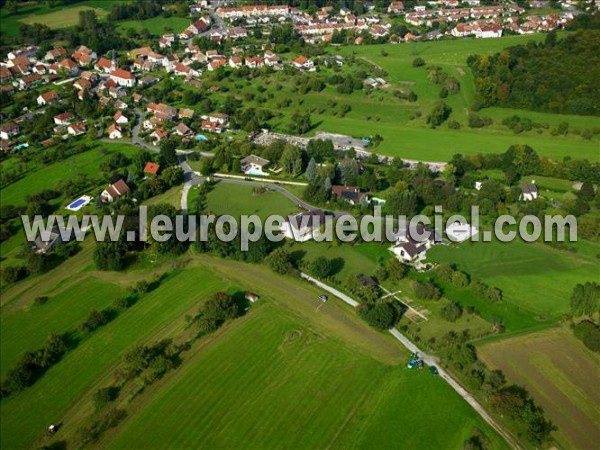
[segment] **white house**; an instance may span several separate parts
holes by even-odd
[[[120,86],[127,87],[133,87],[136,81],[134,75],[130,72],[126,70],[120,68],[115,70],[110,73],[110,79],[112,80]]]
[[[72,121],[74,119],[74,115],[73,114],[68,112],[65,112],[54,116],[54,121],[56,125],[69,125]]]
[[[299,56],[299,57],[293,60],[292,63],[294,67],[300,70],[308,70],[313,69],[314,65],[313,61],[304,56]]]
[[[107,131],[109,139],[120,139],[124,136],[123,135],[121,128],[117,125],[113,123],[108,129]]]
[[[71,136],[79,136],[85,133],[86,129],[85,125],[81,123],[75,123],[73,124],[68,126],[67,131]]]
[[[530,183],[524,183],[520,185],[521,191],[521,195],[520,193],[519,199],[525,201],[530,201],[534,200],[538,198],[538,190],[534,180]]]
[[[127,124],[129,121],[127,117],[127,116],[124,115],[120,109],[119,111],[118,111],[114,114],[113,118],[115,122],[116,123],[120,125],[123,124]]]
[[[404,262],[416,262],[425,259],[427,250],[437,243],[442,241],[442,237],[429,227],[425,227],[421,225],[417,225],[414,229],[410,228],[406,223],[399,231],[396,236],[396,244],[388,249],[400,260]]]
[[[37,104],[41,106],[44,106],[58,99],[58,94],[54,91],[49,91],[42,94],[37,97]]]
[[[281,225],[280,230],[286,238],[292,239],[298,242],[304,242],[314,238],[314,236],[318,233],[320,228],[326,223],[327,217],[322,210],[312,210],[307,212],[303,212],[298,214],[289,216],[287,220]]]
[[[485,26],[475,30],[475,36],[478,38],[498,38],[502,37],[503,28],[497,26]]]
[[[19,132],[19,126],[13,123],[9,122],[4,124],[0,127],[0,138],[3,140],[9,140],[12,136],[16,136]]]
[[[106,203],[111,203],[130,192],[128,185],[121,179],[115,183],[108,186],[108,188],[104,190],[101,194],[101,200]]]

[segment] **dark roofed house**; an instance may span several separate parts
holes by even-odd
[[[332,187],[332,193],[338,198],[348,201],[350,204],[355,205],[363,203],[368,201],[368,194],[360,191],[359,187],[349,186],[345,186],[337,185]]]
[[[427,248],[426,244],[416,244],[412,242],[401,242],[390,249],[398,258],[404,261],[409,262],[420,258],[425,256]]]
[[[374,287],[378,286],[378,284],[372,277],[362,274],[358,274],[357,278],[361,283],[363,286],[368,287]]]
[[[54,227],[47,236],[38,235],[35,239],[33,243],[32,248],[34,252],[39,254],[43,254],[54,248],[57,245],[63,242],[62,237],[60,231],[58,227]]]
[[[530,201],[534,200],[538,198],[538,190],[534,180],[530,183],[524,183],[520,184],[521,192],[519,199],[525,201]]]
[[[299,242],[303,242],[312,239],[314,232],[319,230],[326,222],[330,216],[327,216],[323,210],[311,210],[310,211],[299,213],[295,215],[290,215],[282,225],[280,229],[287,238],[293,239]]]

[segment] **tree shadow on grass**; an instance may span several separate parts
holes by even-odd
[[[340,273],[343,268],[344,268],[345,262],[343,258],[339,257],[331,259],[331,267],[332,267],[330,276],[336,275],[336,274]]]

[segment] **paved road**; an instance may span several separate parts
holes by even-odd
[[[412,353],[418,353],[421,359],[429,366],[436,366],[440,377],[446,381],[482,418],[504,438],[513,449],[521,449],[519,442],[502,428],[497,423],[485,410],[481,404],[446,371],[438,366],[439,360],[437,357],[424,353],[413,343],[396,329],[392,327],[389,331],[400,343]],[[359,303],[340,291],[301,272],[300,276],[325,290],[346,303],[354,307],[359,306]]]

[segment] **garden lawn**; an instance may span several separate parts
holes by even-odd
[[[208,195],[207,208],[206,208],[209,213],[220,215],[228,214],[238,219],[242,215],[251,215],[255,214],[264,219],[272,215],[279,215],[284,217],[297,211],[297,206],[287,198],[278,192],[270,191],[258,194],[254,192],[254,187],[250,186],[225,183],[218,183]],[[195,189],[191,188],[188,207],[193,208],[193,200],[196,196]]]

